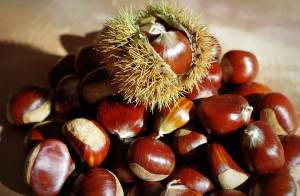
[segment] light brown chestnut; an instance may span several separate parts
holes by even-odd
[[[277,196],[292,195],[296,196],[297,190],[297,186],[295,182],[291,176],[286,172],[276,172],[278,173],[269,174],[262,177],[249,192],[249,196],[266,196],[268,195]]]
[[[285,157],[285,163],[283,167],[283,169],[284,169],[288,170],[290,174],[294,179],[296,181],[300,181],[300,136],[296,135],[287,135],[286,137],[285,135],[281,141],[283,146]]]
[[[122,100],[115,99],[111,98],[107,98],[102,100],[99,105],[97,111],[97,115],[99,123],[106,129],[109,133],[117,135],[121,139],[127,138],[131,138],[137,136],[143,129],[145,118],[145,109],[144,105],[136,105],[127,103]]]
[[[168,178],[169,181],[178,180],[180,181],[180,183],[197,192],[203,194],[209,192],[214,189],[214,186],[212,182],[205,176],[198,171],[192,168],[193,167],[183,166],[185,167],[175,168],[175,169],[171,175]]]
[[[235,131],[244,125],[249,123],[251,116],[253,108],[250,106],[245,98],[241,96],[232,94],[225,94],[221,95],[217,95],[205,99],[199,104],[198,109],[198,115],[202,123],[208,131],[218,134],[224,134]]]
[[[84,196],[105,195],[124,196],[124,193],[121,185],[118,179],[113,173],[106,169],[102,168],[94,168],[90,170],[83,176],[78,185],[81,188],[77,189],[73,189],[79,192],[72,194],[76,195]]]
[[[130,189],[127,195],[128,196],[152,196],[156,195],[159,196],[164,190],[165,189],[163,185],[159,182],[143,182],[135,185]]]
[[[226,82],[237,84],[247,83],[252,81],[256,76],[258,71],[258,62],[256,56],[250,52],[246,51],[238,50],[231,50],[224,55],[221,62],[223,77],[223,81]]]
[[[195,110],[195,107],[192,101],[186,98],[180,98],[172,105],[168,108],[165,108],[160,111],[159,110],[156,114],[155,125],[155,130],[160,134],[158,135],[162,135],[170,133],[186,124],[193,118]]]
[[[46,119],[49,115],[51,111],[51,99],[50,94],[46,88],[33,85],[24,87],[10,96],[7,106],[7,118],[10,123],[14,125],[21,126],[26,124],[30,124],[34,123],[41,122]]]
[[[218,94],[218,92],[214,85],[212,84],[210,80],[206,78],[207,79],[205,79],[193,87],[192,91],[191,92],[187,94],[187,97],[192,100],[195,100],[209,97]]]
[[[224,148],[223,146],[217,143],[212,143],[208,148],[208,153],[210,165],[213,173],[216,179],[220,184],[223,189],[233,189],[239,186],[245,182],[249,177],[249,175],[242,170],[235,162],[230,156]]]
[[[260,116],[260,119],[266,122],[270,125],[277,135],[282,135],[291,134],[295,132],[298,127],[298,116],[296,111],[293,105],[289,99],[284,95],[280,93],[274,92],[270,92],[272,93],[265,94],[260,101],[258,107],[259,112]]]
[[[143,180],[148,181],[158,181],[162,180],[166,178],[171,174],[174,169],[175,165],[175,156],[170,147],[162,141],[154,139],[155,138],[146,137],[144,138],[139,138],[129,147],[127,155],[128,159],[129,166],[133,173],[138,177]]]
[[[66,139],[73,147],[83,162],[85,162],[88,166],[93,167],[98,167],[105,159],[108,153],[110,145],[110,140],[105,131],[97,122],[83,118],[77,118],[67,122],[63,127],[62,132]]]
[[[245,160],[250,170],[257,172],[259,174],[265,174],[272,173],[282,168],[285,162],[285,158],[283,148],[277,135],[273,131],[269,125],[262,121],[256,121],[249,124],[245,130],[242,139],[242,148]]]
[[[174,132],[173,143],[173,148],[175,153],[183,157],[188,157],[193,156],[193,151],[194,153],[195,149],[202,145],[207,143],[207,137],[204,135],[198,132],[192,131],[188,129],[184,128],[180,128]],[[198,156],[198,154],[195,155]]]
[[[173,181],[168,184],[166,189],[162,192],[160,196],[202,196],[202,194],[195,191],[182,184],[181,184],[177,181]]]
[[[67,147],[64,143],[59,140],[49,139],[42,142],[34,147],[31,152],[28,156],[25,165],[25,182],[32,190],[36,195],[57,195],[61,189],[65,181],[70,175],[73,171],[76,165],[74,164]]]

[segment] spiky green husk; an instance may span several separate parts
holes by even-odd
[[[129,102],[138,104],[143,102],[151,111],[156,107],[159,109],[167,107],[175,102],[179,97],[183,96],[185,92],[190,92],[195,84],[201,81],[207,74],[212,56],[211,51],[211,47],[214,43],[214,41],[208,32],[206,26],[203,25],[200,18],[191,16],[185,9],[170,6],[165,2],[160,4],[152,4],[147,5],[145,10],[136,10],[132,8],[121,11],[118,17],[109,20],[104,24],[104,29],[99,35],[97,44],[99,52],[105,57],[104,61],[108,70],[113,77],[112,83],[117,86],[119,93],[123,95],[125,100]],[[202,54],[194,57],[192,66],[188,73],[182,76],[177,76],[171,69],[169,65],[164,62],[151,46],[147,38],[142,35],[139,30],[138,23],[139,19],[159,15],[173,17],[192,35],[195,47]]]

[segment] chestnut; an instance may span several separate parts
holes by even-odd
[[[69,112],[73,109],[79,107],[80,103],[79,104],[79,99],[78,86],[80,81],[78,77],[72,74],[68,75],[67,75],[60,80],[57,85],[55,89],[55,111],[59,113],[63,113],[64,114]]]
[[[53,139],[48,139],[35,146],[27,157],[25,165],[25,182],[32,190],[36,195],[57,195],[62,187],[65,181],[70,175],[74,171],[75,165],[71,157],[67,147],[64,143],[59,140]]]
[[[295,182],[291,176],[288,173],[284,172],[276,172],[278,173],[274,173],[263,176],[255,185],[250,191],[248,196],[265,196],[270,195],[275,196],[292,195],[296,195],[297,191],[297,186]]]
[[[92,71],[101,65],[101,62],[103,58],[101,55],[102,54],[98,51],[97,50],[95,45],[90,45],[80,49],[75,58],[74,69],[75,67],[75,73],[81,78],[85,76],[88,73]]]
[[[181,127],[188,123],[193,117],[194,115],[194,111],[195,107],[192,101],[186,98],[179,98],[175,103],[168,108],[164,108],[156,113],[155,124],[155,130],[158,131],[159,135],[168,134]]]
[[[82,176],[78,183],[78,188],[72,189],[77,192],[74,192],[71,194],[75,195],[85,196],[104,195],[124,196],[124,193],[121,185],[118,179],[113,173],[106,169],[102,168],[94,168],[90,170],[83,176]]]
[[[175,153],[183,157],[187,157],[192,156],[195,149],[202,145],[207,143],[207,137],[201,133],[189,130],[189,129],[182,128],[175,131],[173,139],[173,148]]]
[[[40,122],[46,119],[49,115],[51,111],[51,99],[49,91],[45,88],[34,85],[29,85],[31,86],[26,86],[21,89],[10,96],[7,106],[7,118],[10,123],[19,126]]]
[[[171,68],[175,74],[180,75],[184,74],[190,69],[192,61],[192,50],[191,45],[189,40],[185,34],[179,31],[170,31],[162,33],[155,39],[151,43],[152,46],[155,50],[161,57]]]
[[[73,147],[83,162],[85,162],[88,166],[93,167],[98,167],[105,159],[108,153],[110,145],[110,140],[105,131],[97,122],[83,118],[77,118],[67,122],[63,127],[62,132],[66,139]]]
[[[70,74],[74,74],[75,72],[74,67],[75,55],[71,54],[66,56],[61,59],[49,70],[48,75],[48,82],[51,88],[52,89],[54,90],[59,81],[65,76]]]
[[[247,165],[251,171],[255,171],[259,174],[266,174],[274,172],[282,168],[284,164],[285,160],[284,151],[279,139],[277,135],[273,131],[269,125],[262,121],[256,121],[249,124],[245,130],[242,139],[242,148],[245,160]]]
[[[246,194],[240,191],[232,189],[223,189],[225,190],[216,191],[211,193],[210,196],[246,196]]]
[[[162,180],[166,178],[171,174],[174,169],[175,165],[175,156],[173,152],[169,146],[163,142],[149,137],[139,138],[129,147],[127,155],[129,166],[133,173],[138,177],[143,180],[148,181],[158,181]]]
[[[213,61],[210,66],[209,71],[207,78],[217,90],[221,88],[222,84],[222,70],[221,66],[218,62],[214,61]]]
[[[187,94],[187,97],[192,100],[195,100],[209,97],[218,94],[218,92],[214,85],[213,85],[209,79],[204,79],[204,80],[194,86],[191,92]]]
[[[281,141],[284,150],[285,158],[285,163],[283,167],[283,169],[284,169],[288,170],[290,174],[294,179],[295,181],[299,181],[300,179],[300,136],[296,135],[287,135],[286,137],[285,135]]]
[[[54,121],[51,120],[47,121],[41,122],[33,126],[29,132],[26,135],[24,139],[24,148],[26,153],[30,153],[29,152],[34,146],[40,142],[44,141],[46,139],[58,139],[62,140],[63,138],[61,130],[64,123],[59,121]]]
[[[198,171],[190,167],[184,166],[185,167],[175,168],[175,169],[171,175],[168,178],[169,181],[178,180],[180,181],[180,183],[197,192],[203,194],[209,192],[214,189],[214,185],[213,184],[207,177],[203,175]]]
[[[117,91],[115,87],[110,83],[110,79],[109,74],[105,68],[104,67],[100,67],[87,74],[81,81],[79,86],[80,90],[80,94],[83,99],[88,103],[90,104],[94,104],[104,98],[112,95],[116,93]]]
[[[198,109],[198,115],[203,125],[210,132],[218,134],[226,134],[235,131],[244,125],[249,123],[251,115],[253,108],[250,106],[245,98],[241,96],[232,94],[225,94],[221,95],[217,95],[205,99],[199,104]]]
[[[265,94],[260,101],[258,105],[259,115],[260,113],[260,119],[268,123],[273,129],[277,135],[282,135],[291,134],[295,132],[298,127],[298,116],[296,111],[293,105],[287,97],[280,93],[274,92],[270,92],[272,93]]]
[[[160,196],[202,196],[202,194],[195,191],[182,184],[180,184],[177,180],[173,181],[168,184],[166,189],[162,192]]]
[[[223,81],[226,82],[237,84],[247,83],[252,81],[256,76],[258,71],[258,62],[256,56],[250,52],[246,51],[238,50],[231,50],[224,55],[221,62],[223,77]]]
[[[127,103],[122,100],[113,99],[109,98],[105,98],[107,99],[102,100],[99,105],[97,111],[98,121],[108,132],[112,134],[116,134],[121,139],[134,137],[138,135],[143,129],[145,118],[145,109],[144,105],[136,105]]]
[[[249,177],[249,175],[242,170],[235,162],[230,156],[224,148],[223,146],[217,143],[212,143],[208,148],[208,153],[210,165],[213,173],[216,179],[220,184],[223,189],[233,189],[239,186],[245,182]]]
[[[164,186],[159,182],[143,182],[135,185],[130,189],[127,195],[128,196],[149,196],[160,195],[164,190]]]

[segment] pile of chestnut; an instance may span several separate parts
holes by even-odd
[[[299,194],[297,181],[300,181],[300,136],[295,135],[298,125],[298,115],[289,99],[281,93],[273,92],[267,86],[253,81],[258,71],[258,61],[252,53],[246,51],[234,50],[227,52],[220,61],[221,47],[217,43],[213,50],[216,59],[211,65],[207,78],[195,86],[192,92],[176,101],[173,105],[160,111],[149,112],[144,105],[129,104],[123,101],[122,97],[116,94],[116,89],[110,85],[110,76],[100,63],[102,58],[92,45],[83,48],[75,55],[68,55],[58,62],[49,72],[49,89],[35,85],[26,86],[10,97],[7,108],[8,121],[29,131],[24,140],[24,150],[27,156],[25,167],[25,182],[36,195],[126,195],[130,196],[149,195],[158,196],[241,195],[266,196]]]

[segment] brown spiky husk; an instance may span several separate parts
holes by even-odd
[[[123,95],[124,99],[129,102],[137,104],[142,103],[149,107],[147,108],[152,110],[156,107],[159,109],[169,106],[186,93],[192,90],[193,86],[202,80],[207,75],[212,57],[211,48],[214,42],[205,25],[203,25],[200,18],[191,16],[186,9],[171,6],[166,3],[152,4],[147,5],[145,10],[136,10],[132,8],[121,10],[119,16],[109,20],[104,24],[104,28],[98,36],[97,45],[98,51],[105,57],[104,62],[113,79],[112,82],[118,89],[119,93]],[[142,35],[139,30],[138,23],[139,19],[159,14],[157,15],[172,16],[184,27],[185,27],[193,38],[195,45],[200,52],[200,55],[193,59],[193,63],[189,72],[182,76],[177,76],[171,69],[169,65],[164,62],[151,46],[147,38]]]

